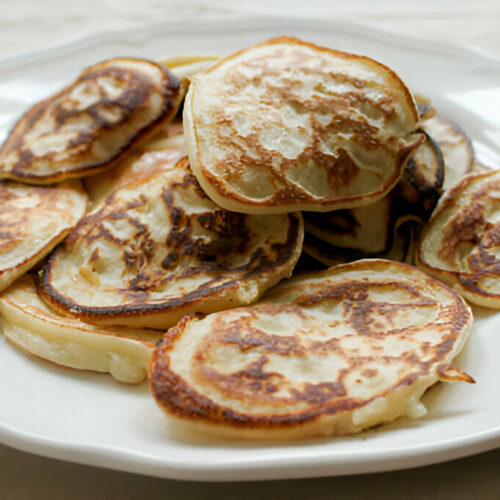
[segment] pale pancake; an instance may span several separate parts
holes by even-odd
[[[153,137],[134,149],[114,167],[96,175],[90,176],[84,179],[84,184],[93,208],[99,207],[111,193],[120,187],[158,172],[170,169],[183,157],[187,155],[182,129],[182,123],[175,121],[170,123]]]
[[[364,207],[340,210],[325,213],[311,212],[304,212],[305,231],[333,246],[375,253],[384,251],[387,247],[392,224],[391,211],[393,197],[387,196],[374,203]]]
[[[366,206],[323,213],[313,212],[304,212],[305,231],[333,246],[374,254],[390,251],[393,229],[409,218],[424,222],[428,220],[442,192],[444,164],[438,145],[426,133],[426,140],[412,154],[405,166],[401,177],[394,189],[383,198],[372,204]]]
[[[239,439],[289,439],[310,436],[326,436],[353,433],[403,416],[420,417],[427,412],[420,400],[426,389],[440,380],[460,380],[472,382],[471,377],[451,364],[464,345],[471,327],[472,315],[464,301],[445,285],[413,267],[383,260],[365,260],[294,278],[277,286],[255,305],[211,314],[203,318],[190,316],[168,331],[153,353],[149,369],[150,386],[155,399],[179,427],[190,432],[198,430]]]
[[[463,130],[458,126],[445,119],[438,114],[426,120],[422,123],[422,127],[438,144],[444,159],[445,169],[444,176],[443,189],[447,190],[463,177],[472,171],[474,159],[474,153],[471,142]]]
[[[488,173],[467,176],[452,187],[441,200],[422,235],[418,253],[419,265],[428,272],[449,284],[458,292],[472,302],[485,307],[500,308],[500,171],[496,170]]]
[[[367,258],[375,258],[391,260],[414,265],[415,243],[420,225],[419,222],[410,218],[406,219],[401,218],[397,222],[393,229],[387,241],[387,246],[382,252],[375,252],[363,251],[358,249],[344,248],[329,244],[329,243],[306,232],[303,245],[303,252],[324,266],[329,267],[354,261]],[[321,269],[317,265],[314,269]]]
[[[436,115],[437,111],[432,104],[429,98],[419,94],[412,92],[413,96],[415,100],[420,117],[420,121],[426,120]]]
[[[184,56],[177,56],[161,59],[159,62],[173,72],[178,78],[190,80],[198,73],[207,69],[216,63],[220,59],[216,56],[206,56],[186,55]]]
[[[9,341],[26,352],[65,367],[109,373],[118,381],[129,383],[140,383],[146,378],[148,362],[155,344],[163,335],[159,332],[127,328],[105,328],[92,326],[73,318],[61,316],[50,309],[37,295],[33,276],[25,275],[0,295],[0,311],[2,318],[3,333]]]
[[[70,177],[78,177],[93,174],[109,167],[126,153],[135,143],[146,138],[175,116],[185,90],[179,79],[158,63],[141,59],[115,58],[89,67],[72,83],[56,94],[33,106],[16,124],[0,151],[0,177],[38,184],[46,184]]]
[[[79,181],[64,182],[56,186],[48,187],[35,187],[8,181],[0,182],[0,290],[4,289],[18,277],[25,273],[48,254],[56,245],[60,243],[85,213],[87,204],[87,197]]]
[[[302,248],[303,226],[301,214],[262,216],[231,213],[217,207],[203,192],[192,173],[186,157],[169,169],[127,185],[115,191],[98,210],[85,217],[67,239],[52,255],[43,273],[39,291],[46,302],[56,309],[92,323],[124,325],[136,327],[163,328],[170,326],[189,312],[210,312],[253,302],[268,288],[291,274]]]
[[[325,211],[369,204],[384,196],[398,181],[407,155],[424,139],[415,132],[419,118],[418,111],[410,93],[399,77],[387,67],[371,59],[321,47],[294,38],[280,37],[248,48],[227,57],[193,78],[184,104],[184,129],[191,166],[201,185],[211,199],[224,208],[245,213],[279,213],[301,210]]]

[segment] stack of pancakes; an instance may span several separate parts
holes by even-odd
[[[281,37],[241,50],[221,60],[200,57],[174,58],[157,63],[138,59],[114,58],[87,69],[70,85],[30,109],[15,126],[0,151],[0,193],[5,199],[0,215],[0,301],[4,334],[13,344],[34,355],[65,366],[108,372],[122,382],[141,382],[149,369],[151,390],[158,403],[181,427],[247,438],[286,438],[352,433],[403,416],[420,416],[426,412],[419,400],[425,390],[439,380],[473,380],[451,363],[466,341],[473,320],[469,307],[452,289],[412,266],[422,227],[426,244],[429,218],[444,189],[475,167],[471,142],[422,99],[416,100],[396,73],[373,59],[317,46],[294,38]],[[293,272],[310,270],[289,280]]]

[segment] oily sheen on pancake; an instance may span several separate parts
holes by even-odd
[[[148,361],[155,344],[161,337],[160,332],[127,328],[110,328],[96,327],[82,322],[74,318],[59,315],[50,309],[37,295],[33,276],[25,275],[0,295],[0,309],[3,333],[8,340],[23,351],[62,366],[78,369],[109,373],[118,381],[129,383],[140,383],[146,378]]]
[[[155,328],[164,328],[172,325],[188,312],[210,312],[253,302],[268,288],[290,275],[301,251],[303,235],[302,215],[250,216],[228,212],[216,206],[204,193],[189,168],[188,159],[184,158],[171,168],[124,186],[109,196],[101,207],[83,219],[59,249],[51,257],[43,273],[39,291],[46,302],[54,308],[93,323]]]
[[[67,181],[56,186],[46,187],[35,187],[13,182],[0,182],[0,290],[4,289],[18,277],[25,273],[48,254],[56,245],[60,243],[85,213],[87,204],[87,197],[79,181]]]
[[[468,175],[452,187],[440,201],[429,223],[423,232],[418,253],[419,265],[428,272],[446,282],[471,302],[485,307],[500,308],[500,171],[496,170],[484,174]]]
[[[327,211],[372,203],[389,191],[397,182],[408,154],[424,139],[414,132],[420,119],[413,98],[399,77],[387,67],[371,59],[321,47],[294,38],[280,37],[232,54],[193,78],[184,104],[184,129],[191,166],[202,187],[215,202],[226,209],[247,213],[279,213],[301,210]]]
[[[70,177],[79,177],[98,172],[110,166],[127,152],[131,146],[155,132],[159,126],[172,119],[176,113],[184,93],[184,87],[177,78],[161,65],[148,60],[128,58],[115,58],[89,67],[72,83],[56,94],[33,106],[16,124],[0,151],[0,178],[8,178],[36,184],[46,184]]]
[[[215,313],[204,317],[190,316],[168,331],[153,353],[149,369],[150,388],[158,403],[181,429],[189,431],[198,430],[237,438],[280,439],[353,433],[403,416],[420,417],[427,411],[419,400],[425,390],[439,380],[462,380],[472,382],[471,377],[450,364],[465,344],[473,317],[464,300],[445,285],[410,265],[375,259],[360,261],[292,278],[275,287],[258,304]]]

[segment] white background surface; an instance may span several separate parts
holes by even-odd
[[[291,15],[338,19],[343,18],[369,24],[389,30],[395,34],[402,33],[427,39],[470,44],[500,57],[500,1],[454,2],[450,1],[390,2],[374,2],[354,0],[344,4],[324,1],[312,2],[275,1],[257,2],[230,1],[198,2],[163,2],[159,1],[137,2],[111,0],[84,2],[53,1],[43,2],[1,2],[0,7],[0,56],[36,49],[95,31],[138,27],[164,20],[227,16],[227,23],[235,16],[240,18],[253,13],[284,13]],[[365,498],[498,498],[500,490],[500,451],[496,451],[449,463],[412,470],[371,475],[291,481],[280,481],[246,484],[199,484],[155,479],[70,464],[25,454],[2,446],[0,450],[0,498],[215,498],[225,497],[252,498]],[[496,105],[500,111],[500,103],[491,102],[492,109]]]

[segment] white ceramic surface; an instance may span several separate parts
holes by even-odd
[[[47,456],[83,463],[170,478],[193,480],[232,480],[267,479],[349,474],[399,469],[453,459],[500,446],[500,403],[497,385],[497,361],[500,354],[500,314],[474,309],[476,319],[471,339],[457,363],[477,380],[477,384],[438,384],[423,399],[429,410],[427,417],[417,420],[405,419],[353,437],[280,444],[210,441],[180,441],[170,434],[168,421],[149,396],[146,383],[139,387],[119,385],[108,376],[67,370],[25,356],[14,349],[0,335],[0,441],[16,448]],[[23,110],[76,76],[82,67],[111,56],[132,55],[154,58],[176,54],[205,53],[225,54],[252,43],[280,34],[294,35],[329,46],[371,56],[393,67],[413,90],[430,97],[442,114],[460,123],[472,138],[480,161],[498,167],[500,160],[500,63],[463,48],[416,41],[346,24],[279,18],[228,22],[205,21],[201,24],[182,22],[129,32],[95,36],[50,49],[0,61],[0,141]]]

